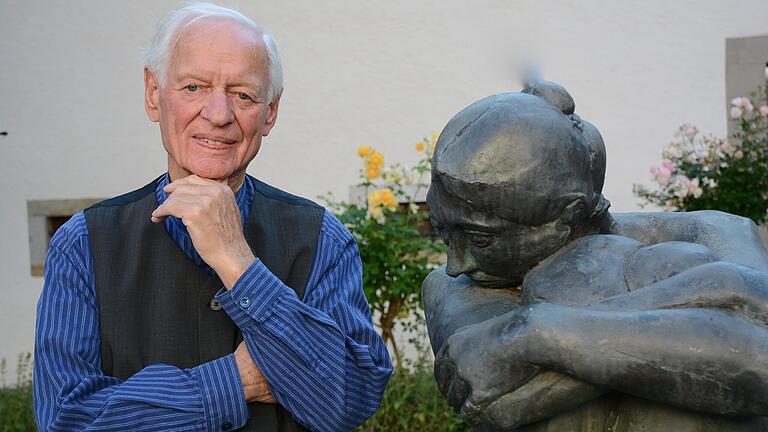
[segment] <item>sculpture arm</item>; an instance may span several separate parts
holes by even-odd
[[[695,267],[637,291],[608,298],[583,308],[568,308],[552,305],[537,305],[549,311],[536,321],[549,330],[539,334],[550,347],[536,346],[544,352],[551,353],[573,336],[570,331],[583,335],[584,341],[576,349],[585,351],[580,358],[586,362],[611,368],[598,361],[602,357],[619,366],[615,352],[625,352],[626,356],[636,355],[635,360],[627,362],[627,367],[659,368],[662,373],[640,374],[638,369],[626,378],[619,377],[617,384],[611,385],[611,378],[602,379],[582,368],[583,375],[574,371],[581,367],[567,360],[552,368],[577,376],[590,382],[640,396],[686,407],[725,415],[763,415],[768,409],[768,392],[761,390],[768,381],[768,274],[732,263],[716,262]],[[694,387],[675,388],[675,380],[682,380]],[[552,361],[539,359],[536,364],[552,366]],[[606,325],[602,331],[593,325]],[[646,319],[656,320],[643,325]],[[562,308],[560,313],[551,308]],[[643,388],[644,384],[653,388]],[[697,385],[701,392],[695,391]]]
[[[591,386],[580,381],[679,406],[726,415],[762,415],[768,410],[768,394],[764,389],[768,381],[768,331],[764,323],[768,275],[742,266],[719,262],[696,267],[640,290],[606,299],[588,306],[568,307],[545,303],[534,304],[459,330],[449,338],[438,355],[437,376],[453,406],[461,408],[469,421],[490,423],[507,429],[561,412],[563,389],[579,389],[578,395],[587,397]],[[547,391],[547,383],[559,383],[557,376],[543,377],[542,369],[561,372],[572,377],[560,383],[554,392]],[[532,401],[540,408],[521,415],[515,407],[526,407]]]
[[[452,374],[441,373],[440,365],[447,350],[441,350],[449,338],[466,327],[480,323],[518,309],[519,301],[512,290],[488,289],[476,286],[467,276],[448,277],[443,266],[431,272],[422,285],[422,295],[431,344],[436,356],[436,376],[439,388],[456,409],[460,409],[464,401],[464,396],[454,397],[456,393],[451,387]],[[496,384],[495,394],[503,395],[488,406],[487,416],[492,418],[495,426],[504,430],[548,418],[592,400],[610,390],[599,387],[554,371],[540,370],[522,385],[502,377]]]
[[[687,408],[724,415],[745,416],[766,414],[768,407],[768,329],[750,320],[721,311],[708,309],[669,309],[625,312],[592,310],[547,304],[534,305],[532,341],[525,355],[527,361],[542,367],[562,372],[588,382],[638,396]]]

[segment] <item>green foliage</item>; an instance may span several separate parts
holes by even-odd
[[[756,108],[752,99],[740,97],[731,100],[730,117],[738,122],[738,129],[728,141],[707,135],[702,137],[694,125],[682,124],[676,134],[677,139],[664,152],[661,166],[650,168],[657,187],[653,190],[641,185],[634,185],[634,193],[647,203],[658,205],[668,210],[687,211],[714,209],[747,217],[758,223],[766,222],[768,207],[768,107],[764,104]],[[762,87],[759,91],[761,101],[768,100],[768,89]]]
[[[366,202],[361,204],[334,201],[332,197],[325,197],[329,207],[357,239],[363,266],[363,285],[366,296],[372,309],[378,317],[383,339],[392,346],[397,366],[401,364],[400,353],[393,337],[393,330],[397,321],[409,316],[420,307],[420,290],[422,282],[434,267],[445,246],[421,232],[428,216],[415,202],[414,197],[427,186],[431,165],[431,156],[437,136],[433,136],[432,140],[427,139],[417,144],[417,149],[423,156],[414,168],[406,168],[396,164],[384,169],[384,156],[369,147],[362,147],[357,150],[365,165],[360,172],[361,182],[358,186],[365,190]]]
[[[6,362],[4,358],[0,363],[0,376],[2,380],[2,388],[0,388],[0,430],[5,431],[36,431],[32,402],[32,365],[31,354],[27,353],[19,355],[17,371],[17,382],[15,387],[10,387],[6,386]]]
[[[410,362],[406,368],[397,368],[391,377],[379,408],[375,414],[356,430],[360,432],[379,432],[402,431],[435,432],[462,432],[471,430],[451,408],[438,391],[433,374],[433,362],[425,353],[427,348],[421,347],[416,341],[415,345],[421,354],[414,362]],[[423,323],[420,329],[424,330]]]
[[[413,371],[398,369],[392,376],[386,390],[379,410],[367,421],[356,430],[365,432],[414,431],[424,432],[467,431],[471,430],[449,406],[437,389],[431,370],[421,369]]]

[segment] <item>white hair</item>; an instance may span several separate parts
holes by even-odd
[[[145,66],[158,78],[160,87],[165,85],[170,58],[184,28],[196,21],[205,18],[223,18],[230,19],[254,31],[261,36],[266,48],[268,60],[269,85],[267,99],[271,103],[283,90],[283,70],[276,43],[271,35],[249,18],[235,10],[209,3],[201,2],[192,2],[181,8],[171,11],[160,20],[157,30],[146,53],[145,60]]]

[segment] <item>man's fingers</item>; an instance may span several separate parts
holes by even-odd
[[[220,180],[206,179],[198,176],[194,174],[188,176],[174,181],[170,183],[164,187],[164,192],[171,193],[179,187],[183,185],[204,186],[213,186],[220,187],[220,185],[227,186],[227,180]]]
[[[174,216],[183,220],[185,218],[202,212],[206,201],[198,197],[186,195],[175,195],[168,198],[163,204],[159,206],[152,212],[151,217],[152,222],[156,223],[160,222],[169,216]]]
[[[188,196],[200,198],[204,200],[210,199],[215,200],[234,201],[234,194],[228,186],[214,182],[207,182],[203,184],[182,183],[184,184],[169,184],[164,189],[169,195],[169,199],[178,196]]]
[[[219,192],[219,188],[215,185],[211,184],[202,185],[185,183],[187,184],[177,184],[173,183],[166,186],[164,189],[170,196],[187,195],[193,195],[197,196],[202,195],[212,195]]]

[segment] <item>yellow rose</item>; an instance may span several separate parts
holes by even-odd
[[[365,174],[366,178],[370,180],[377,179],[380,175],[380,171],[379,167],[373,165],[369,165],[366,167]]]
[[[357,152],[358,156],[363,157],[365,157],[369,155],[373,152],[373,149],[369,146],[362,146],[358,147]]]
[[[379,202],[393,212],[397,207],[398,203],[396,198],[393,192],[389,188],[379,189],[379,192],[378,198]]]
[[[372,207],[370,205],[367,212],[367,216],[376,220],[379,224],[383,224],[386,220],[381,207],[380,206],[376,206]]]
[[[440,132],[436,131],[432,131],[431,138],[431,143],[433,147],[437,142],[439,138],[440,134]]]
[[[416,150],[419,152],[423,152],[425,149],[425,144],[422,142],[418,142],[415,146]]]
[[[397,200],[394,194],[391,189],[387,188],[381,188],[373,191],[369,193],[368,198],[368,204],[369,208],[372,207],[382,206],[386,207],[390,210],[395,210],[398,204]]]
[[[379,197],[379,191],[377,190],[373,190],[375,191],[371,191],[368,195],[368,199],[367,199],[369,207],[373,207],[378,206],[380,202]]]
[[[370,164],[381,166],[384,162],[384,158],[382,154],[378,152],[375,152],[369,156],[368,160]]]

